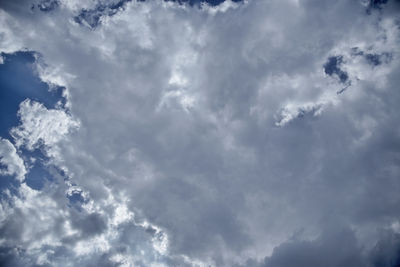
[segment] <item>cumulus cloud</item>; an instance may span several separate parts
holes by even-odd
[[[0,175],[15,175],[16,179],[20,181],[23,181],[27,172],[24,163],[23,159],[19,156],[15,147],[10,141],[6,139],[0,138],[0,164],[2,168],[0,170]]]
[[[21,123],[21,125],[10,130],[10,132],[14,139],[17,147],[25,146],[29,151],[39,147],[41,145],[50,148],[66,137],[70,130],[78,127],[79,123],[71,118],[64,110],[58,109],[48,109],[40,103],[27,99],[21,103],[18,113]]]
[[[399,243],[394,226],[399,223],[399,110],[399,47],[398,2],[286,0],[226,2],[214,7],[204,5],[199,7],[163,1],[130,1],[114,11],[106,1],[61,1],[53,10],[25,9],[3,4],[0,22],[0,51],[10,52],[26,48],[37,52],[46,64],[38,63],[38,75],[46,82],[65,86],[69,110],[49,109],[31,99],[21,103],[19,114],[22,123],[11,131],[16,147],[32,150],[45,145],[56,182],[37,192],[24,185],[20,189],[25,197],[14,196],[13,204],[2,204],[4,233],[11,233],[2,244],[4,258],[11,262],[57,265],[70,258],[70,265],[139,265],[162,264],[166,266],[289,266],[300,262],[304,265],[361,266],[377,261],[390,262]],[[95,10],[95,27],[76,19],[85,10]],[[25,228],[24,217],[29,217],[31,226],[45,217],[46,225],[33,229]]]

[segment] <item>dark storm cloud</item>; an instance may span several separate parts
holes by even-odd
[[[368,6],[369,11],[370,13],[370,9],[381,9],[383,5],[387,4],[388,2],[388,0],[370,0]]]
[[[394,233],[390,231],[385,231],[382,233],[382,237],[372,250],[369,256],[369,260],[372,262],[372,266],[377,267],[396,267],[400,265],[400,236],[398,233]]]

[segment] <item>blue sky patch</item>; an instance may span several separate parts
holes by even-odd
[[[224,2],[226,0],[167,0],[165,1],[179,2],[177,3],[182,4],[187,3],[192,6],[197,5],[199,5],[201,3],[206,3],[211,5],[214,6],[218,5]],[[243,0],[233,0],[233,2],[240,2]]]
[[[343,57],[341,56],[331,56],[333,57],[329,57],[328,60],[324,65],[324,70],[327,75],[332,76],[337,76],[339,79],[341,83],[346,83],[346,82],[348,79],[348,74],[344,71],[340,69],[340,65],[341,65],[343,61]]]
[[[119,11],[124,9],[124,4],[133,0],[119,0],[119,1],[107,3],[107,4],[102,3],[98,5],[93,9],[82,9],[77,16],[74,17],[74,21],[81,25],[86,24],[93,29],[99,26],[101,17],[104,16],[112,16],[119,12]],[[202,3],[206,3],[212,6],[218,5],[224,2],[226,0],[163,0],[169,2],[175,2],[181,4],[188,4],[191,6],[198,6]],[[231,0],[234,2],[240,2],[243,0]],[[145,0],[136,0],[139,2],[145,2]]]
[[[382,64],[383,63],[389,63],[392,59],[392,55],[389,53],[385,52],[380,54],[368,53],[364,55],[366,56],[364,56],[368,63],[369,64],[373,66],[377,66]]]
[[[38,150],[37,150],[32,154],[34,155],[36,160],[29,170],[28,174],[26,176],[25,181],[28,186],[34,189],[38,190],[42,189],[46,182],[52,180],[52,177],[48,171],[47,168],[45,164],[46,160],[42,153]]]
[[[0,65],[0,136],[12,140],[9,131],[13,127],[17,126],[19,122],[18,120],[17,113],[21,102],[28,98],[39,102],[48,108],[54,108],[58,100],[63,100],[62,93],[63,88],[60,87],[49,91],[49,86],[41,80],[36,74],[33,65],[35,61],[34,52],[18,52],[14,54],[0,54],[4,59],[4,63]]]
[[[104,15],[111,16],[115,15],[118,11],[124,7],[125,3],[132,1],[133,0],[121,0],[114,3],[113,2],[108,4],[102,4],[98,5],[95,9],[87,10],[89,9],[82,9],[80,13],[74,18],[75,22],[81,24],[85,22],[92,28],[96,28],[98,26],[100,22],[100,18]]]
[[[59,1],[55,0],[42,0],[38,5],[37,3],[37,7],[40,11],[44,12],[48,12],[51,11],[55,9],[60,5]],[[34,8],[34,6],[31,7]]]
[[[10,129],[19,125],[19,119],[17,114],[19,109],[19,104],[27,98],[40,102],[47,108],[54,108],[58,101],[64,102],[65,100],[62,95],[63,88],[60,87],[50,90],[48,84],[44,83],[37,75],[34,64],[35,62],[35,56],[34,52],[26,51],[23,51],[12,54],[1,53],[4,63],[0,65],[0,136],[13,142],[13,137],[9,134]],[[46,158],[40,149],[33,151],[28,151],[22,148],[20,151],[21,155],[30,166],[27,166],[29,171],[25,178],[26,184],[34,189],[41,189],[46,181],[51,179],[51,175],[48,172],[44,163]],[[0,183],[0,189],[8,187],[14,187],[18,184],[12,176],[3,176]],[[31,158],[35,159],[34,163],[29,162]]]

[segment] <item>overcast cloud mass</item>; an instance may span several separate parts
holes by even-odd
[[[211,1],[113,0],[0,0],[0,7],[0,191],[0,266],[139,266],[328,267],[400,267],[400,1],[396,0],[215,0]]]

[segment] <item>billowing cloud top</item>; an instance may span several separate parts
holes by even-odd
[[[0,140],[0,178],[14,177],[12,183],[1,185],[0,228],[0,266],[237,266],[296,267],[341,266],[393,267],[400,265],[400,114],[399,1],[259,0],[235,1],[19,0],[0,2],[0,48],[2,65],[10,64],[11,54],[22,51],[34,57],[28,68],[47,86],[49,95],[59,90],[59,101],[51,106],[29,97],[19,103],[15,124]],[[7,83],[12,93],[17,94],[17,76],[1,76],[0,82]]]

